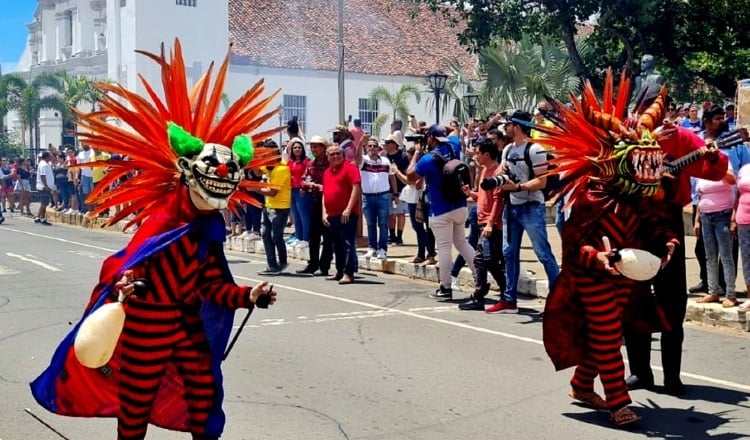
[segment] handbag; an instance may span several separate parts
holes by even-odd
[[[419,223],[427,223],[427,219],[429,214],[430,205],[428,195],[426,190],[424,190],[418,200],[416,205],[415,220]]]

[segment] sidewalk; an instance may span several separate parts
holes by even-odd
[[[407,219],[403,237],[405,245],[388,247],[388,258],[385,262],[375,259],[363,258],[366,248],[359,248],[359,268],[363,270],[401,275],[409,278],[430,281],[437,283],[439,278],[437,266],[425,266],[409,262],[416,254],[416,236]],[[695,300],[701,295],[690,295],[687,308],[686,320],[713,326],[750,331],[750,324],[745,313],[741,313],[735,308],[724,309],[720,304],[698,304]],[[521,274],[518,285],[518,292],[524,296],[543,299],[548,295],[548,285],[542,265],[536,259],[527,236],[524,235],[521,253]],[[105,219],[88,219],[81,216],[65,215],[48,209],[47,219],[53,223],[62,223],[87,228],[101,228]],[[694,255],[695,237],[687,236],[685,245],[687,258],[687,286],[697,285],[699,279],[698,266]],[[228,250],[251,253],[264,253],[262,240],[250,241],[229,237],[225,246]],[[559,234],[552,223],[548,223],[548,233],[550,244],[560,263],[561,245]],[[459,277],[463,292],[468,297],[473,289],[473,282],[470,271],[465,266]],[[302,263],[304,255],[300,255],[298,249],[288,248],[290,260],[298,259]],[[6,220],[11,218],[32,223],[33,219],[21,217],[17,214],[6,213]],[[739,291],[746,284],[739,269],[736,285]],[[493,279],[489,277],[492,283],[493,295],[499,294]],[[746,299],[746,292],[738,292],[739,299]],[[689,212],[685,210],[686,223],[691,222]],[[122,230],[123,222],[113,229]],[[32,203],[32,213],[39,206]]]

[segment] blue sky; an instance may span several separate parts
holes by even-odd
[[[15,69],[16,64],[23,52],[28,32],[25,24],[32,22],[34,11],[38,4],[38,0],[0,0],[0,62],[2,62],[2,72],[7,73]]]

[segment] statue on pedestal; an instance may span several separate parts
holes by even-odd
[[[650,87],[654,86],[654,93],[658,93],[658,91],[665,82],[665,77],[655,71],[655,60],[653,55],[649,54],[645,54],[642,56],[640,66],[641,72],[635,79],[635,96],[636,103]]]

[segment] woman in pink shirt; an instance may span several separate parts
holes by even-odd
[[[750,164],[741,167],[738,173],[737,180],[737,185],[738,195],[735,207],[735,216],[732,220],[736,222],[735,227],[736,227],[742,264],[743,277],[747,285],[746,290],[750,296]],[[750,311],[750,299],[741,304],[738,310],[742,312],[746,312]]]
[[[736,297],[735,284],[736,275],[732,250],[732,243],[736,225],[731,221],[734,216],[735,196],[735,177],[730,166],[723,180],[713,181],[702,179],[697,179],[698,205],[698,214],[696,218],[694,228],[695,232],[702,231],[706,256],[706,262],[708,286],[708,294],[696,301],[700,303],[718,302],[723,293],[719,284],[719,259],[722,263],[727,295],[721,305],[726,308],[737,306],[738,302]]]

